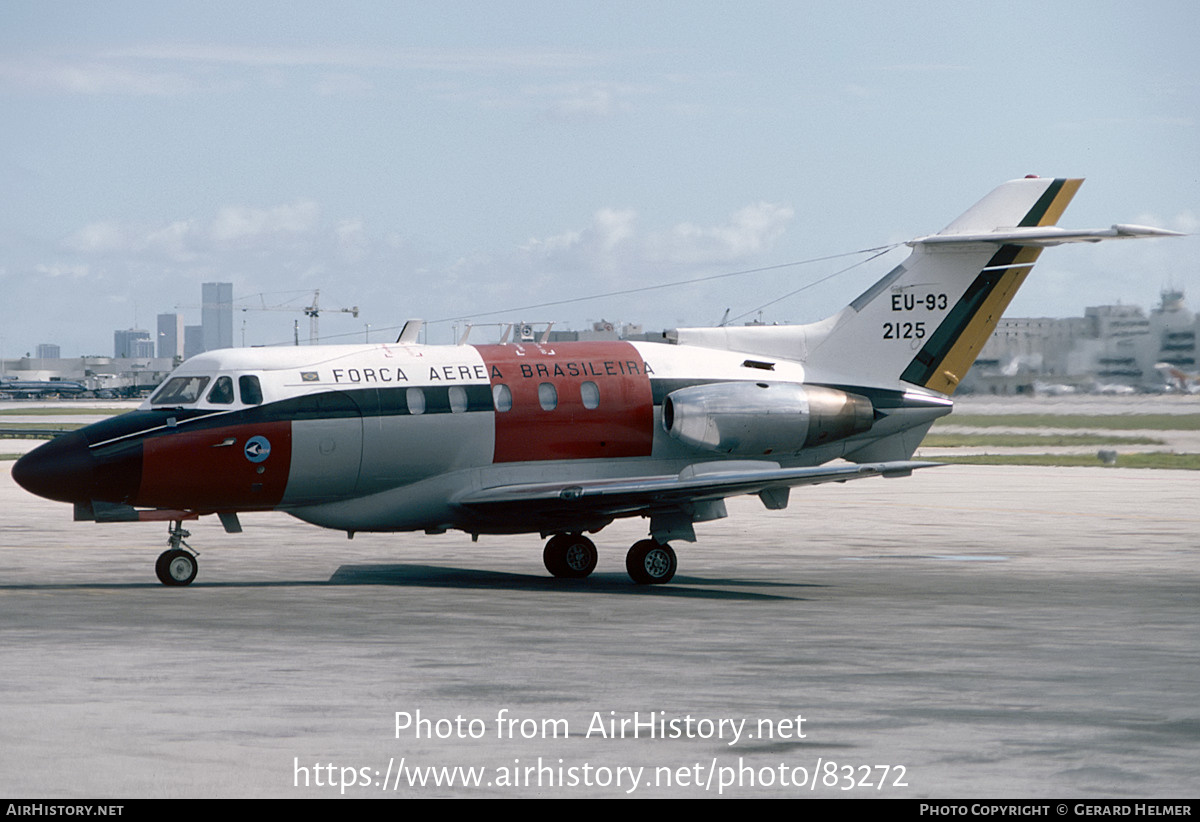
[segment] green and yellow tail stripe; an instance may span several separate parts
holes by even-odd
[[[1039,256],[1041,248],[1004,244],[991,258],[902,374],[900,379],[947,395],[952,394],[994,331],[999,320]],[[1055,179],[1018,225],[1022,227],[1055,225],[1083,181],[1079,179]]]

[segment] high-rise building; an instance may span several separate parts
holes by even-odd
[[[149,332],[143,329],[129,329],[114,331],[114,357],[119,358],[153,358],[155,354],[154,342]]]
[[[1197,331],[1200,327],[1200,315],[1195,314],[1187,307],[1183,290],[1176,288],[1167,288],[1162,291],[1160,305],[1152,310],[1149,318],[1152,346],[1152,355],[1155,363],[1164,363],[1186,372],[1195,372],[1198,360]]]
[[[184,355],[184,327],[182,314],[159,314],[157,318],[157,344],[158,356],[162,358],[174,358]]]
[[[232,283],[203,283],[202,288],[202,311],[203,349],[207,351],[233,347],[233,330],[232,317],[233,287]]]
[[[184,355],[185,359],[190,358],[204,352],[203,327],[196,325],[187,325],[184,330]]]
[[[53,359],[57,359],[61,357],[61,350],[59,345],[55,344],[42,343],[37,345],[36,350],[36,356],[38,360]]]

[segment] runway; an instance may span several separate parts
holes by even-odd
[[[31,797],[760,797],[1193,797],[1200,793],[1200,701],[1197,688],[1200,513],[1194,472],[944,466],[912,476],[796,490],[787,511],[768,512],[753,498],[730,500],[730,518],[697,526],[699,544],[678,544],[680,572],[668,587],[637,587],[623,573],[624,551],[646,532],[642,520],[617,523],[597,535],[601,564],[588,581],[553,580],[543,571],[539,538],[359,534],[354,540],[277,515],[244,515],[245,534],[227,536],[214,519],[189,526],[201,563],[198,581],[184,590],[158,585],[152,563],[167,539],[163,525],[73,523],[69,507],[33,498],[10,481],[11,461],[0,466],[0,657],[5,661],[0,718],[0,792]]]

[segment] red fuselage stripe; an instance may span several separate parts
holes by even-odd
[[[271,509],[280,502],[287,484],[291,460],[291,423],[286,421],[262,423],[173,432],[167,435],[149,437],[144,441],[141,485],[133,504],[164,508],[195,509],[199,504],[209,511]],[[267,450],[248,448],[248,443],[267,442]]]
[[[495,463],[527,461],[649,456],[653,439],[653,400],[649,369],[635,347],[625,342],[560,343],[475,346],[485,362],[494,391],[508,390],[511,394],[511,407],[495,413]]]

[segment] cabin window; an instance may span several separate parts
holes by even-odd
[[[208,376],[193,376],[189,377],[174,377],[168,380],[165,384],[151,400],[152,405],[168,405],[175,406],[191,404],[197,401],[210,380]]]
[[[239,378],[239,389],[242,403],[248,405],[258,405],[262,403],[263,399],[260,382],[257,376],[249,375],[244,375]]]
[[[419,415],[424,413],[426,405],[425,395],[423,389],[410,387],[406,391],[406,400],[409,413],[413,415]]]
[[[541,408],[546,411],[552,411],[556,408],[558,400],[557,391],[554,385],[550,383],[540,383],[538,387],[538,397]]]
[[[216,381],[213,387],[210,391],[207,397],[208,402],[215,404],[232,404],[234,401],[234,392],[232,379],[227,376],[221,376]]]
[[[461,413],[466,411],[468,407],[468,397],[466,389],[461,386],[450,386],[448,393],[449,395],[450,409],[452,413]]]
[[[495,384],[492,389],[494,406],[497,412],[506,412],[511,410],[513,402],[511,390],[506,384]]]
[[[598,386],[594,381],[584,381],[580,387],[581,399],[585,408],[591,410],[596,409],[599,405],[600,398]]]

